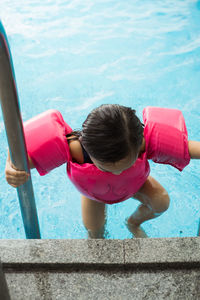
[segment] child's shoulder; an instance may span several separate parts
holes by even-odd
[[[73,160],[80,164],[84,163],[84,157],[81,145],[79,140],[77,139],[72,139],[76,136],[72,136],[68,138],[66,139],[68,139],[68,143],[71,155]]]

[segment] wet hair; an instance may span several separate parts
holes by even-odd
[[[98,107],[91,111],[84,122],[82,126],[82,131],[74,131],[69,135],[74,135],[78,137],[83,146],[90,156],[101,162],[106,163],[110,162],[113,163],[118,161],[126,157],[131,154],[137,155],[142,144],[143,136],[143,128],[144,126],[136,115],[136,111],[134,109],[120,105],[114,104],[106,104]]]

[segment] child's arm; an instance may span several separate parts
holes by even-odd
[[[193,159],[200,159],[200,142],[196,141],[188,141],[188,146],[190,157]]]
[[[5,176],[8,183],[9,184],[15,188],[23,184],[28,180],[29,176],[29,174],[24,171],[19,170],[18,171],[14,165],[13,165],[11,160],[9,151],[8,150],[8,155],[6,163],[5,172]],[[29,167],[32,169],[35,168],[33,163],[30,157],[28,156],[29,163]]]

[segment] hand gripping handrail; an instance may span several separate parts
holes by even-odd
[[[5,31],[0,19],[0,98],[4,121],[10,153],[11,159],[16,168],[20,170],[24,170],[30,174],[30,168],[29,170],[28,160],[24,135],[22,122],[19,105],[14,70],[11,54]],[[38,220],[32,184],[31,175],[28,181],[17,189],[20,206],[26,237],[26,238],[31,239],[40,239],[40,233]]]

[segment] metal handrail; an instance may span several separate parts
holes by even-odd
[[[20,170],[24,170],[30,174],[30,168],[29,170],[28,160],[21,116],[20,111],[15,77],[11,54],[8,42],[4,28],[0,19],[0,98],[4,121],[11,158],[13,164]],[[38,220],[31,177],[30,176],[28,181],[17,189],[21,212],[26,236],[26,238],[31,239],[40,239],[40,233]]]
[[[3,269],[1,262],[0,260],[0,299],[7,300],[11,300],[9,293],[9,291],[6,279],[4,274]]]

